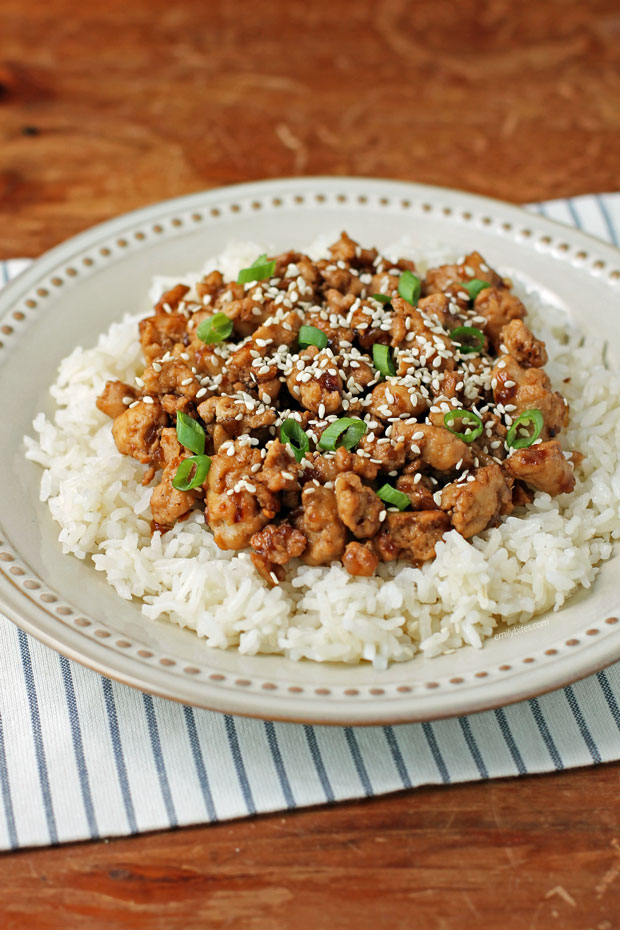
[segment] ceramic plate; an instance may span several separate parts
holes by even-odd
[[[597,240],[506,204],[454,191],[395,182],[362,179],[306,178],[256,183],[215,190],[158,204],[94,227],[44,255],[0,293],[0,488],[0,609],[18,625],[58,651],[109,676],[149,692],[220,711],[295,721],[362,724],[423,720],[495,707],[567,684],[620,658],[619,555],[605,564],[593,588],[576,596],[560,612],[543,616],[536,625],[513,636],[489,640],[481,651],[470,648],[426,661],[422,656],[379,673],[367,665],[353,666],[294,663],[282,657],[250,657],[208,649],[195,636],[171,624],[144,619],[137,604],[123,601],[92,566],[62,554],[48,509],[38,501],[40,468],[23,460],[23,439],[37,410],[51,410],[48,392],[60,360],[77,344],[91,346],[112,321],[143,306],[154,273],[179,274],[198,267],[234,239],[265,241],[277,250],[309,244],[318,234],[346,229],[354,238],[382,247],[407,233],[423,254],[425,243],[446,243],[458,253],[476,248],[506,275],[514,274],[583,325],[608,333],[610,353],[617,360],[620,343],[620,252]]]

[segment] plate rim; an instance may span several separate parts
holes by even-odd
[[[175,212],[185,212],[196,204],[241,199],[257,191],[276,194],[321,186],[334,190],[340,187],[361,187],[375,191],[390,189],[401,194],[405,189],[413,196],[460,201],[472,200],[481,207],[487,204],[489,211],[500,209],[502,217],[511,215],[528,229],[536,225],[558,236],[560,230],[573,242],[581,243],[596,251],[592,261],[609,261],[620,267],[620,250],[591,235],[507,202],[449,188],[385,179],[357,177],[309,176],[251,182],[214,188],[154,203],[94,225],[48,250],[8,283],[0,293],[0,324],[17,300],[61,262],[66,262],[75,254],[82,254],[103,239]],[[255,715],[263,718],[305,723],[372,725],[429,720],[492,709],[557,689],[596,672],[620,658],[620,640],[609,650],[609,635],[592,640],[571,656],[565,655],[553,662],[553,675],[550,666],[517,674],[511,679],[514,695],[481,698],[478,692],[501,691],[501,682],[484,683],[461,694],[465,701],[449,709],[429,711],[426,700],[407,707],[409,696],[381,701],[382,709],[366,719],[363,715],[364,701],[351,705],[349,713],[324,701],[312,700],[317,712],[306,714],[283,702],[283,692],[263,692]],[[17,625],[56,651],[102,674],[149,693],[222,712],[252,715],[248,708],[249,692],[208,686],[201,680],[203,695],[197,696],[191,687],[197,680],[185,680],[161,667],[152,667],[114,652],[119,669],[109,665],[110,650],[90,640],[91,649],[84,651],[71,645],[71,637],[54,636],[21,613],[18,600],[16,612],[6,583],[23,593],[4,570],[4,564],[0,560],[0,608]],[[549,681],[544,688],[534,683],[542,676]],[[165,687],[155,684],[153,678],[169,683]],[[568,671],[576,663],[579,670]],[[59,631],[68,629],[60,622]],[[403,706],[392,707],[393,701]],[[615,282],[605,282],[613,288]]]

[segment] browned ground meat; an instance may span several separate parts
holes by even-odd
[[[427,561],[435,557],[435,547],[445,532],[451,528],[449,517],[443,512],[438,510],[398,513],[389,513],[386,521],[386,525],[379,536],[379,545],[385,545],[387,536],[390,546],[396,546],[398,551],[396,557],[404,557],[415,563]]]
[[[284,579],[284,566],[295,558],[316,566],[340,560],[353,576],[372,576],[379,562],[403,559],[418,565],[435,557],[437,543],[450,528],[469,539],[532,499],[532,489],[555,495],[573,490],[580,453],[566,456],[556,438],[568,420],[567,402],[553,389],[544,369],[547,351],[523,321],[527,311],[509,284],[474,251],[458,263],[431,268],[419,280],[421,296],[410,303],[405,283],[416,267],[408,258],[392,262],[343,235],[329,250],[330,258],[315,261],[293,250],[260,262],[272,263],[263,279],[230,283],[216,270],[191,287],[179,284],[164,294],[139,329],[146,367],[134,385],[108,381],[96,405],[114,420],[112,429],[117,448],[145,465],[144,484],[158,476],[151,498],[153,529],[164,532],[195,508],[205,506],[205,519],[221,549],[253,548],[252,561],[269,586]],[[203,332],[216,313],[230,329],[215,341]],[[463,415],[471,416],[475,435],[463,435]],[[344,417],[341,433],[329,440],[332,425]],[[200,465],[209,471],[191,483]],[[462,326],[473,342],[462,341]],[[350,419],[358,433],[347,432]]]
[[[305,488],[301,496],[301,506],[294,514],[295,525],[305,536],[308,544],[301,557],[304,562],[311,565],[327,564],[341,557],[344,551],[347,537],[346,529],[339,517],[334,492],[326,487],[309,486]]]
[[[507,462],[506,471],[515,478],[519,478],[538,490],[543,491],[553,496],[572,491],[575,485],[575,479],[571,463],[566,459],[559,442],[555,439],[538,445],[516,451]]]
[[[504,326],[500,332],[501,350],[510,354],[520,364],[524,367],[534,367],[539,368],[547,364],[548,358],[544,342],[537,339],[521,319],[514,319]]]
[[[143,464],[151,464],[155,462],[159,451],[161,432],[164,427],[168,425],[168,418],[159,402],[153,402],[152,397],[150,404],[143,400],[133,403],[114,419],[112,430],[115,442],[120,452],[136,459]]]
[[[355,541],[353,541],[348,544],[342,557],[343,564],[350,574],[356,576],[369,577],[373,575],[379,563],[379,559],[369,546]]]
[[[379,529],[382,515],[385,511],[385,506],[372,489],[364,485],[359,477],[354,472],[348,472],[338,476],[335,482],[335,487],[338,515],[342,521],[356,538],[368,538],[374,536]]]
[[[307,540],[303,533],[286,523],[270,524],[252,537],[251,543],[256,552],[266,557],[269,561],[278,565],[283,565],[292,559],[301,556],[307,545]]]
[[[446,486],[441,493],[441,508],[450,514],[453,525],[466,539],[479,533],[488,526],[495,524],[501,514],[509,512],[512,508],[511,481],[507,480],[500,467],[494,463],[477,470],[472,483],[465,478]]]
[[[97,398],[96,405],[100,410],[113,419],[119,416],[127,410],[127,404],[135,401],[136,395],[136,389],[120,381],[108,381],[101,395]]]

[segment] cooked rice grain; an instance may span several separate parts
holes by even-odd
[[[59,538],[64,552],[93,562],[123,598],[141,597],[146,618],[167,618],[194,631],[212,648],[238,648],[243,654],[282,653],[293,659],[355,663],[366,660],[383,669],[391,661],[404,661],[419,651],[431,657],[467,644],[479,647],[493,634],[500,619],[509,624],[524,623],[533,616],[559,607],[580,587],[589,587],[620,534],[620,373],[605,368],[602,344],[579,333],[560,311],[540,306],[534,294],[523,295],[535,333],[546,341],[550,359],[547,372],[571,405],[571,423],[562,438],[565,448],[584,451],[586,458],[578,470],[575,492],[555,498],[538,491],[526,515],[508,517],[501,525],[467,542],[454,530],[437,547],[437,558],[419,570],[396,562],[380,566],[374,578],[355,578],[336,562],[330,567],[311,567],[292,563],[282,586],[267,589],[246,554],[219,550],[198,511],[163,536],[150,533],[150,489],[140,485],[144,467],[116,450],[109,419],[95,407],[95,399],[108,378],[131,382],[144,365],[136,334],[137,316],[127,316],[100,337],[95,349],[76,348],[62,363],[51,392],[58,408],[52,422],[39,413],[33,424],[39,439],[26,438],[28,458],[44,466],[40,496],[61,528]],[[263,249],[244,243],[225,252],[216,264],[230,276]],[[155,291],[160,293],[169,279],[158,279]]]

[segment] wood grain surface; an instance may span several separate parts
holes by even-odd
[[[94,930],[181,930],[233,928],[243,930],[408,930],[435,928],[443,930],[616,930],[620,908],[620,812],[618,808],[619,766],[609,765],[602,768],[444,788],[424,788],[384,798],[307,811],[112,841],[4,855],[0,888],[0,926],[5,930],[71,930],[88,926]]]
[[[316,0],[312,2],[217,0],[109,0],[104,4],[57,0],[3,0],[0,12],[0,257],[32,256],[98,221],[160,199],[237,181],[297,174],[376,175],[463,188],[518,202],[620,187],[620,9],[617,0],[418,0]],[[1,930],[240,928],[244,930],[360,930],[384,928],[615,930],[620,924],[620,765],[510,781],[422,789],[365,802],[134,838],[3,855],[0,888]]]
[[[518,201],[620,187],[620,11],[617,0],[337,0],[290,2],[286,0],[106,0],[105,4],[57,0],[2,0],[0,19],[0,257],[35,254],[99,220],[160,199],[226,183],[295,174],[377,175],[455,187]]]

